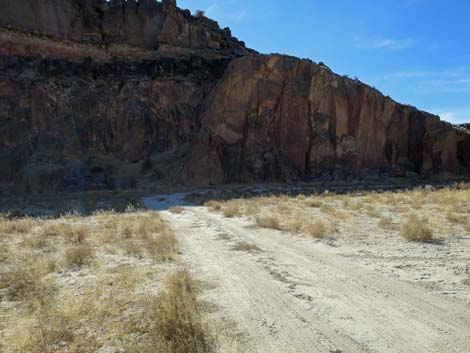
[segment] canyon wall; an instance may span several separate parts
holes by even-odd
[[[467,130],[440,121],[438,117],[398,103],[363,83],[336,75],[323,65],[287,56],[258,54],[232,36],[229,29],[220,29],[217,23],[203,16],[193,16],[186,10],[178,9],[174,1],[157,1],[41,0],[0,0],[0,185],[0,189],[31,193],[35,192],[113,188],[131,188],[141,184],[171,184],[202,185],[232,182],[351,179],[411,176],[418,178],[440,174],[450,177],[470,174],[470,135]]]

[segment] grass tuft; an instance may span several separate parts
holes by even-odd
[[[281,230],[281,227],[279,219],[274,215],[269,215],[267,216],[258,216],[254,219],[256,219],[256,223],[259,227],[272,229]]]
[[[92,247],[84,245],[79,245],[77,246],[73,246],[67,249],[65,253],[64,258],[65,264],[69,267],[78,267],[80,268],[86,265],[92,264],[95,258],[95,251]]]
[[[302,229],[304,233],[317,239],[320,239],[325,237],[327,233],[327,227],[324,222],[318,221],[314,221],[316,222],[310,222],[303,225]]]
[[[213,351],[213,340],[207,333],[196,299],[196,292],[194,284],[187,269],[181,269],[169,277],[167,289],[160,294],[147,301],[144,310],[146,313],[146,322],[144,323],[146,334],[139,342],[132,345],[127,351],[133,353],[208,353]]]
[[[179,206],[176,206],[169,208],[169,211],[174,214],[180,214],[184,212],[184,207]]]
[[[428,225],[428,220],[423,217],[421,218],[415,215],[411,215],[403,227],[401,234],[403,238],[409,241],[413,242],[417,242],[426,243],[433,242],[435,239],[431,230]]]

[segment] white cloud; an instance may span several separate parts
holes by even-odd
[[[397,50],[401,50],[413,47],[415,44],[415,40],[411,38],[398,39],[384,38],[380,39],[376,38],[360,38],[356,37],[354,40],[356,48],[361,49],[382,49]]]
[[[466,108],[458,107],[454,108],[448,108],[440,110],[435,110],[442,120],[456,124],[470,123],[470,107]]]

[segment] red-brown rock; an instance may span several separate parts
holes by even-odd
[[[45,0],[0,0],[0,170],[0,189],[11,188],[25,192],[71,189],[129,188],[144,183],[187,184],[195,185],[242,181],[281,181],[312,178],[343,179],[395,176],[470,175],[470,135],[467,130],[440,121],[438,117],[398,103],[363,83],[336,75],[325,66],[291,57],[276,55],[259,55],[232,36],[229,29],[220,29],[217,23],[203,16],[195,16],[176,7],[174,0],[157,1]]]

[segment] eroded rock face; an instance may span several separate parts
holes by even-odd
[[[54,40],[65,40],[102,46],[106,48],[113,45],[124,45],[149,50],[154,50],[161,53],[184,54],[205,51],[231,56],[236,55],[243,55],[249,52],[242,43],[232,36],[229,29],[220,29],[217,23],[203,16],[195,17],[191,16],[190,12],[177,9],[175,1],[167,0],[160,2],[153,0],[144,0],[140,1],[130,0],[115,0],[108,2],[104,0],[42,0],[38,1],[22,0],[1,0],[0,27],[23,31],[39,36],[44,36]]]
[[[408,106],[401,105],[372,88],[357,81],[335,75],[326,67],[309,61],[285,56],[254,54],[234,61],[214,91],[203,119],[203,125],[218,142],[219,153],[228,181],[283,180],[322,176],[345,178],[354,178],[372,174],[403,175],[409,172],[427,175],[442,172],[458,174],[469,172],[469,135],[457,130],[437,117]]]
[[[309,61],[278,55],[260,55],[250,50],[211,20],[204,17],[196,18],[176,7],[174,1],[135,1],[64,0],[16,1],[0,0],[0,176],[0,190],[8,188],[27,193],[73,189],[131,188],[143,183],[189,184],[200,185],[239,181],[281,181],[315,178],[344,179],[393,176],[446,174],[461,175],[470,173],[470,135],[462,128],[454,128],[437,117],[397,103],[362,83],[337,76],[326,67]]]
[[[64,170],[64,183],[50,183],[55,190],[64,187],[99,188],[134,185],[143,172],[153,168],[154,182],[164,178],[167,182],[183,182],[181,174],[182,165],[169,169],[171,162],[161,164],[158,160],[168,154],[168,158],[181,159],[178,151],[188,150],[190,143],[201,129],[201,115],[205,98],[212,90],[215,82],[221,77],[228,63],[226,59],[205,60],[197,57],[184,59],[166,58],[142,62],[74,62],[59,60],[5,56],[0,58],[0,160],[2,167],[0,182],[17,181],[21,184],[30,183],[31,178],[14,179],[26,170],[29,177],[32,173],[29,164],[41,163],[41,175],[45,175],[43,164],[62,166]],[[127,164],[134,165],[133,181],[122,182],[122,167]],[[38,190],[22,185],[21,190]]]

